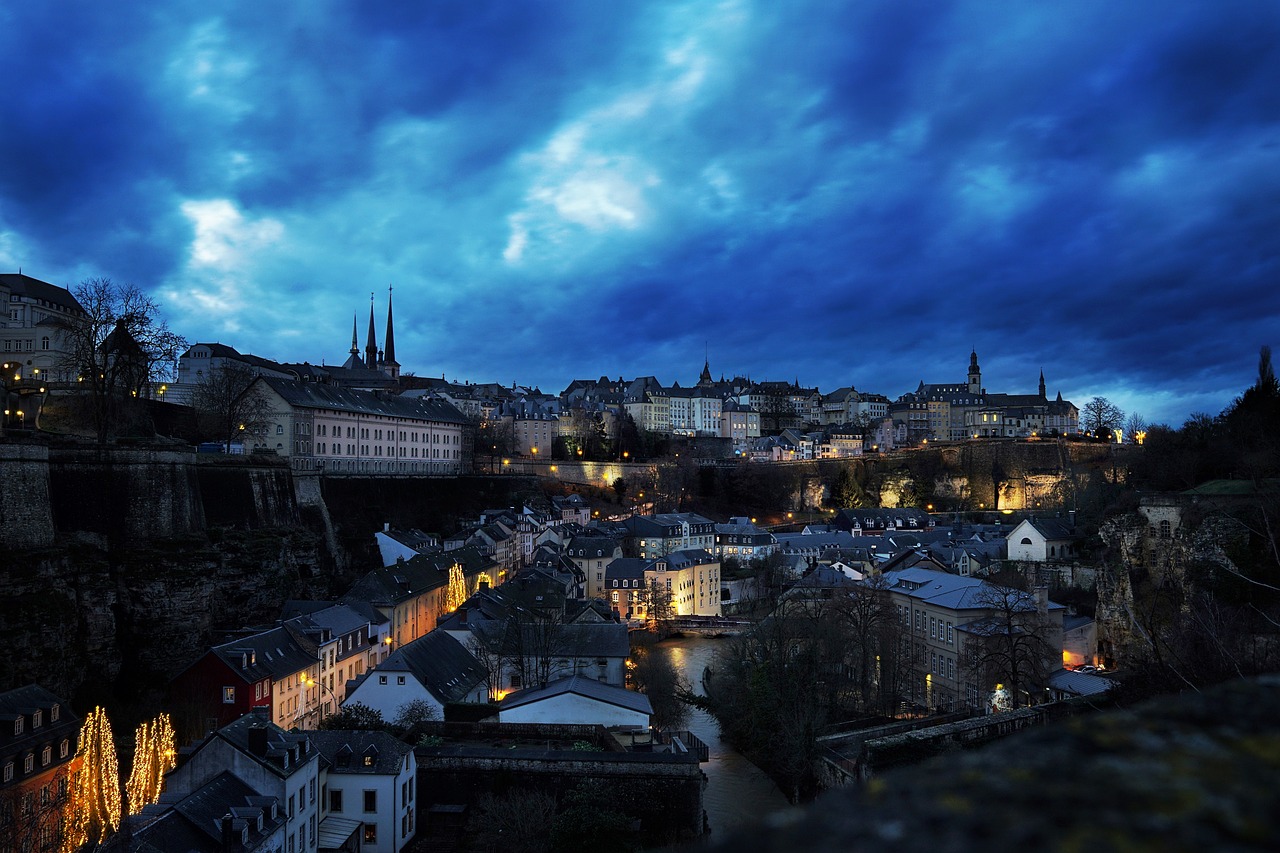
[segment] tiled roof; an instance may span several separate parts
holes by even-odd
[[[11,294],[42,301],[70,309],[75,312],[84,313],[84,310],[69,290],[31,277],[21,273],[0,273],[0,285],[9,288]]]

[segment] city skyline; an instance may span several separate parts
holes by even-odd
[[[1174,427],[1196,410],[1216,414],[1254,380],[1259,346],[1276,342],[1280,167],[1280,7],[1255,3],[1091,3],[1011,10],[980,3],[640,3],[627,9],[563,1],[543,5],[283,6],[269,19],[259,5],[36,4],[8,11],[0,36],[7,132],[0,136],[0,268],[65,286],[99,275],[147,289],[178,333],[274,359],[342,363],[356,316],[362,346],[372,290],[382,338],[388,285],[395,286],[396,354],[404,369],[451,379],[535,385],[555,394],[574,378],[646,374],[690,385],[707,357],[714,375],[793,381],[827,391],[846,385],[896,398],[923,382],[962,382],[970,349],[977,349],[989,390],[1029,394],[1043,369],[1048,388],[1081,405],[1095,394]]]

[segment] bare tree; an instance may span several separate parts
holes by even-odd
[[[1098,434],[1102,431],[1110,432],[1118,428],[1122,425],[1125,416],[1123,410],[1111,403],[1107,398],[1096,396],[1082,406],[1080,413],[1080,422],[1085,431],[1092,434]]]
[[[232,442],[260,433],[270,418],[272,410],[268,396],[255,383],[259,375],[250,365],[234,362],[229,362],[204,378],[194,391],[193,404],[202,423],[202,429],[224,444],[226,452],[230,454]]]
[[[1135,442],[1139,440],[1139,436],[1145,436],[1148,424],[1145,418],[1139,413],[1131,411],[1124,423],[1123,432],[1126,440]]]
[[[122,413],[133,400],[147,396],[149,389],[171,376],[176,359],[186,346],[182,337],[170,331],[159,313],[159,305],[132,284],[119,285],[106,278],[89,278],[72,291],[85,313],[58,317],[54,321],[62,335],[65,348],[59,366],[66,376],[74,376],[90,401],[95,432],[99,443],[105,443],[114,432]]]
[[[1030,696],[1032,690],[1044,686],[1051,666],[1060,665],[1061,636],[1055,637],[1047,612],[1036,596],[1020,590],[988,583],[978,592],[976,602],[987,611],[986,616],[968,624],[961,654],[961,668],[982,691],[998,683],[1005,685],[1013,708],[1020,707],[1024,694]]]

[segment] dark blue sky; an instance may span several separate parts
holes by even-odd
[[[151,290],[178,332],[277,359],[341,362],[359,313],[362,345],[371,291],[376,291],[380,336],[388,284],[395,284],[397,357],[407,371],[483,381],[535,383],[555,392],[576,376],[656,374],[663,381],[695,382],[708,344],[713,372],[900,394],[920,382],[962,382],[970,348],[976,346],[990,391],[1033,392],[1038,372],[1078,405],[1095,394],[1175,425],[1193,411],[1217,412],[1253,380],[1258,346],[1280,340],[1280,2],[1083,1],[1022,4],[894,0],[757,2],[255,2],[30,2],[0,9],[0,268],[67,285],[98,274]]]

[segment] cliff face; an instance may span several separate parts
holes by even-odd
[[[294,476],[283,462],[232,457],[203,457],[173,448],[95,448],[0,445],[0,601],[0,642],[9,654],[0,657],[0,689],[36,680],[80,706],[108,700],[146,701],[229,629],[273,622],[286,598],[333,598],[376,561],[371,532],[386,523],[438,529],[449,527],[458,514],[511,505],[518,492],[532,489],[535,481],[524,477],[327,481]]]
[[[0,597],[7,605],[0,619],[0,641],[9,652],[0,665],[0,689],[34,680],[81,704],[110,697],[124,698],[158,689],[216,639],[220,629],[273,620],[286,597],[327,597],[345,587],[350,561],[338,548],[327,546],[324,514],[300,510],[289,469],[279,463],[197,458],[191,453],[162,448],[112,449],[0,445]]]

